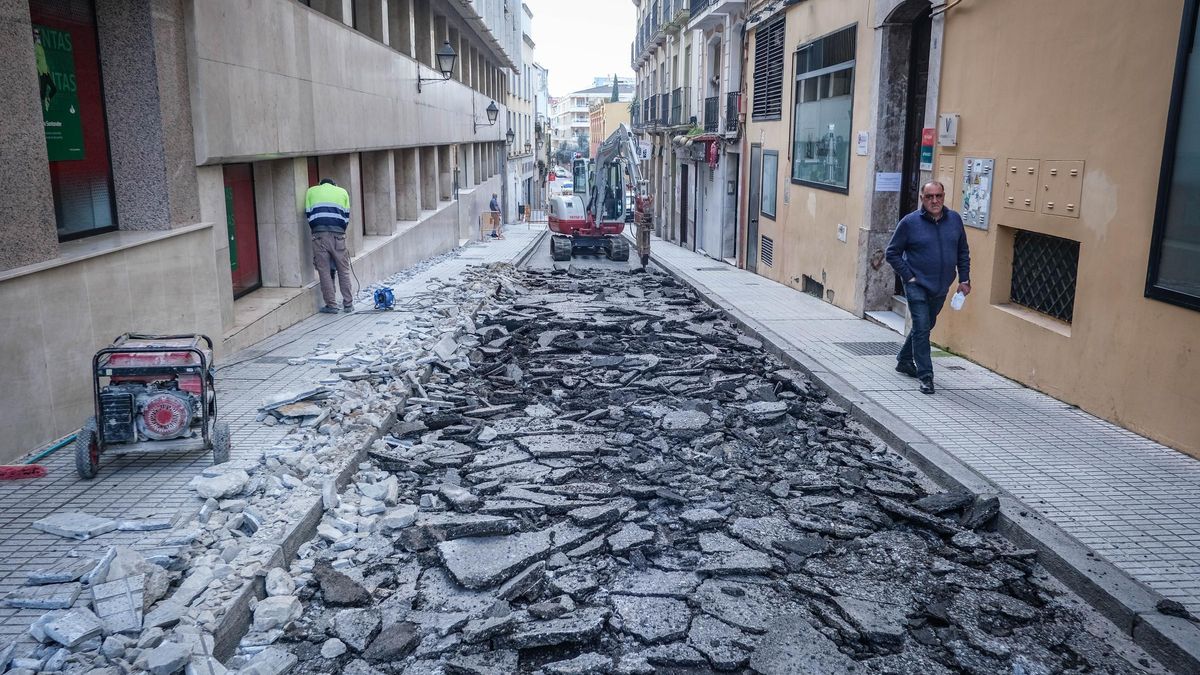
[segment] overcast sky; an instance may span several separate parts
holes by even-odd
[[[534,14],[531,36],[536,44],[535,55],[536,61],[549,70],[549,88],[551,96],[559,96],[592,86],[593,77],[604,75],[611,78],[614,73],[622,77],[634,76],[630,66],[630,46],[636,30],[636,8],[630,0],[524,0]]]

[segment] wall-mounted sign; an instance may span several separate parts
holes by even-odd
[[[955,113],[947,113],[939,116],[938,127],[938,144],[943,147],[955,147],[957,144],[957,135],[960,116]]]
[[[920,152],[920,170],[925,171],[933,171],[933,166],[934,145],[936,138],[935,128],[924,128],[922,131],[922,136]]]
[[[987,231],[989,224],[990,201],[993,183],[994,167],[994,159],[968,157],[964,159],[962,174],[962,197],[960,214],[965,225]]]
[[[84,159],[83,135],[76,81],[74,51],[70,33],[38,24],[33,24],[33,39],[48,156],[49,161],[78,160]]]
[[[869,140],[869,132],[865,131],[858,131],[857,136],[856,154],[859,156],[865,156],[868,154]]]
[[[877,172],[875,179],[875,192],[900,192],[901,188],[902,174],[899,172]]]

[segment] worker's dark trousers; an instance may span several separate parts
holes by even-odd
[[[344,308],[354,305],[351,290],[349,263],[349,255],[344,234],[325,231],[312,233],[313,261],[319,277],[322,295],[326,306],[334,308],[338,307],[330,266],[336,267]]]

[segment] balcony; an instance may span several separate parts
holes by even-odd
[[[655,128],[658,124],[658,104],[659,96],[651,94],[645,103],[646,105],[646,123],[649,128]]]
[[[692,99],[689,95],[691,90],[686,86],[679,86],[681,87],[671,92],[671,126],[685,126],[690,124],[690,117],[688,107],[688,102]]]
[[[723,22],[728,14],[734,14],[744,11],[746,6],[745,0],[690,0],[690,29],[709,29]]]
[[[740,128],[740,114],[741,92],[730,92],[726,95],[725,132],[737,134]]]
[[[659,100],[658,121],[660,127],[668,127],[670,124],[670,114],[671,102],[670,100],[671,94],[664,93],[658,96]]]
[[[712,96],[706,98],[704,102],[704,131],[707,133],[713,133],[717,132],[720,126],[720,96]]]

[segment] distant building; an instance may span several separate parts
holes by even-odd
[[[590,149],[589,156],[594,157],[599,146],[606,139],[622,124],[630,125],[630,102],[595,102],[589,110],[590,132]]]
[[[591,130],[590,111],[593,104],[608,102],[612,93],[612,80],[609,76],[607,84],[577,91],[553,100],[551,105],[552,153],[565,143],[570,146],[576,143],[579,138],[589,139]],[[618,100],[627,103],[633,100],[634,93],[633,83],[622,85],[618,80]]]

